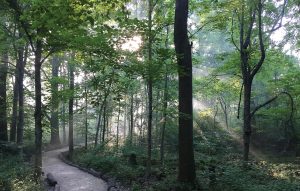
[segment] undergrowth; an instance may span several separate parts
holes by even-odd
[[[195,188],[190,188],[190,190],[225,191],[300,191],[300,165],[293,163],[274,163],[267,161],[260,161],[252,160],[246,164],[242,161],[241,151],[241,145],[232,139],[229,133],[220,127],[213,128],[209,118],[204,121],[197,121],[195,128],[195,137],[194,142],[196,169],[197,169],[197,183]],[[173,190],[181,186],[176,180],[177,166],[177,159],[176,146],[166,152],[164,164],[160,166],[159,159],[158,150],[154,149],[153,152],[152,169],[150,178],[145,179],[146,165],[146,152],[145,147],[141,144],[137,144],[132,147],[127,144],[119,148],[105,146],[91,147],[86,150],[82,148],[75,150],[72,161],[84,167],[93,169],[117,178],[121,182],[132,190],[163,191]],[[129,159],[130,154],[134,154],[137,160],[137,164],[130,164]]]
[[[24,160],[20,156],[16,154],[11,154],[14,152],[8,152],[1,149],[0,150],[0,191],[40,191],[44,190],[44,189],[41,184],[34,181],[34,179],[33,174],[34,174],[32,165],[28,162],[24,162]],[[27,149],[26,147],[24,150]]]

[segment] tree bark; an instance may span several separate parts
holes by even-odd
[[[98,143],[98,140],[100,128],[102,115],[102,111],[104,103],[105,102],[103,102],[100,107],[99,114],[98,115],[98,119],[96,127],[96,128],[95,143],[94,141],[95,147],[96,147]]]
[[[133,130],[134,126],[133,128],[134,124],[134,111],[133,113],[134,107],[133,109],[134,105],[134,99],[133,92],[131,92],[130,105],[130,145],[132,145],[133,141]]]
[[[229,128],[228,117],[227,105],[223,97],[219,97],[219,101],[221,106],[222,111],[223,110],[225,121],[226,129],[228,129]]]
[[[247,7],[243,1],[242,8],[242,12],[239,20],[240,22],[239,27],[240,25],[240,46],[239,50],[241,62],[241,65],[240,65],[242,73],[244,90],[244,104],[243,125],[244,152],[243,157],[244,161],[248,161],[249,157],[249,150],[252,130],[251,123],[251,119],[252,115],[251,110],[251,99],[252,83],[255,76],[261,67],[264,62],[266,56],[265,51],[263,35],[262,16],[262,11],[263,5],[261,0],[255,3],[257,4],[249,5],[250,16],[249,19],[245,19],[245,8]],[[251,45],[251,40],[253,32],[254,23],[256,24],[258,31],[259,47],[260,57],[258,61],[254,67],[249,61],[251,57],[250,53]],[[256,13],[258,17],[256,22]]]
[[[151,157],[152,147],[152,115],[153,111],[152,107],[153,97],[152,89],[153,83],[151,66],[152,58],[152,45],[153,41],[152,36],[152,22],[153,4],[152,0],[148,0],[148,75],[147,79],[148,93],[148,122],[147,131],[148,129],[147,136],[147,161],[146,176],[149,177],[151,172],[151,161],[152,155]]]
[[[63,133],[62,131],[63,135],[63,145],[66,145],[67,143],[66,127],[66,115],[65,102],[64,100],[62,104],[61,108],[62,107],[61,111],[62,115],[62,125]]]
[[[164,144],[165,132],[167,120],[167,116],[168,100],[168,76],[167,67],[166,65],[165,77],[164,90],[164,94],[163,111],[163,123],[161,131],[161,135],[160,152],[160,159],[161,165],[163,164],[164,160]]]
[[[164,147],[165,131],[167,122],[167,118],[168,100],[168,83],[169,79],[168,72],[168,67],[166,62],[165,65],[165,71],[164,88],[164,92],[163,109],[163,122],[161,130],[161,134],[160,151],[160,159],[161,165],[163,165],[164,159]],[[169,47],[169,27],[167,27],[166,35],[165,48],[168,49]]]
[[[63,136],[63,145],[66,145],[67,143],[66,125],[66,101],[67,100],[63,99],[61,105],[61,116],[62,128],[63,132],[62,130]],[[66,70],[65,64],[62,63],[61,68],[61,76],[65,76],[67,75]],[[63,84],[62,85],[62,90],[65,91],[65,86],[67,85]]]
[[[35,105],[36,103],[35,110],[35,144],[36,148],[35,153],[36,151],[35,160],[35,169],[36,181],[41,176],[42,160],[42,104],[41,95],[42,97],[41,90],[41,70],[42,60],[41,62],[42,54],[42,44],[41,40],[36,40],[35,58]]]
[[[2,56],[3,57],[3,61],[4,62],[0,63],[0,141],[8,141],[8,137],[7,118],[7,103],[6,97],[7,99],[6,92],[6,83],[7,79],[8,61],[8,53],[6,52],[4,52]]]
[[[18,51],[18,61],[17,59],[18,65],[18,93],[19,99],[18,97],[19,105],[19,109],[17,127],[17,144],[19,145],[23,145],[24,124],[24,87],[23,83],[24,79],[25,66],[27,58],[28,47],[24,47],[26,48],[20,48]]]
[[[193,144],[193,115],[192,92],[192,62],[191,51],[192,45],[189,43],[187,31],[188,5],[189,0],[176,0],[175,18],[174,31],[174,37],[175,49],[177,56],[177,60],[179,76],[179,142],[179,165],[178,180],[185,183],[194,184],[196,176],[195,170],[195,166]]]
[[[251,124],[251,89],[252,83],[244,81],[244,106],[243,125],[243,130],[244,148],[244,153],[243,157],[244,161],[248,161],[249,157],[249,153],[250,141],[252,131]]]
[[[117,125],[117,131],[116,144],[117,149],[119,145],[119,128],[120,120],[121,106],[121,101],[119,100],[118,106],[118,110]]]
[[[52,67],[52,72],[51,91],[52,96],[51,99],[51,118],[50,122],[51,128],[51,137],[50,144],[55,145],[60,145],[59,126],[58,111],[59,107],[58,88],[58,83],[56,78],[58,77],[59,67],[60,63],[58,62],[60,61],[58,57],[54,55],[51,61]]]
[[[85,149],[87,149],[88,145],[88,94],[86,85],[85,87]]]
[[[13,98],[12,113],[11,117],[10,134],[10,140],[11,142],[15,142],[16,140],[17,125],[18,111],[18,101],[19,97],[18,92],[18,66],[18,62],[17,61],[15,72],[15,80],[13,90]]]
[[[71,97],[69,99],[69,157],[72,159],[74,147],[73,140],[73,114],[74,96],[74,68],[73,63],[70,63],[69,66],[69,87],[71,92]],[[74,59],[74,55],[72,55],[72,59]]]
[[[107,101],[105,100],[103,104],[104,104],[103,113],[103,121],[102,136],[102,143],[104,143],[105,139],[106,126],[107,114],[106,116],[107,105]]]

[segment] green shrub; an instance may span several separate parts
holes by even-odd
[[[11,155],[7,153],[0,153],[0,191],[39,191],[43,190],[41,184],[35,182],[33,176],[33,168],[28,164],[24,164],[23,160],[18,156]]]

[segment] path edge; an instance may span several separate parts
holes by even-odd
[[[98,178],[102,179],[103,181],[107,183],[108,189],[107,187],[107,191],[127,191],[131,189],[129,189],[124,187],[120,182],[115,179],[117,178],[112,177],[100,172],[98,172],[93,169],[88,169],[78,165],[74,163],[67,159],[67,154],[68,156],[69,151],[65,151],[60,153],[59,152],[58,158],[63,162],[69,165],[77,168]]]

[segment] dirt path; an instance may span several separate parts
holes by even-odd
[[[52,173],[56,180],[57,180],[60,187],[60,191],[106,191],[107,189],[107,184],[102,180],[93,176],[74,167],[68,165],[61,161],[58,157],[58,155],[62,152],[68,150],[65,148],[63,149],[55,150],[47,152],[44,153],[43,158],[43,171],[45,175],[48,173]]]

